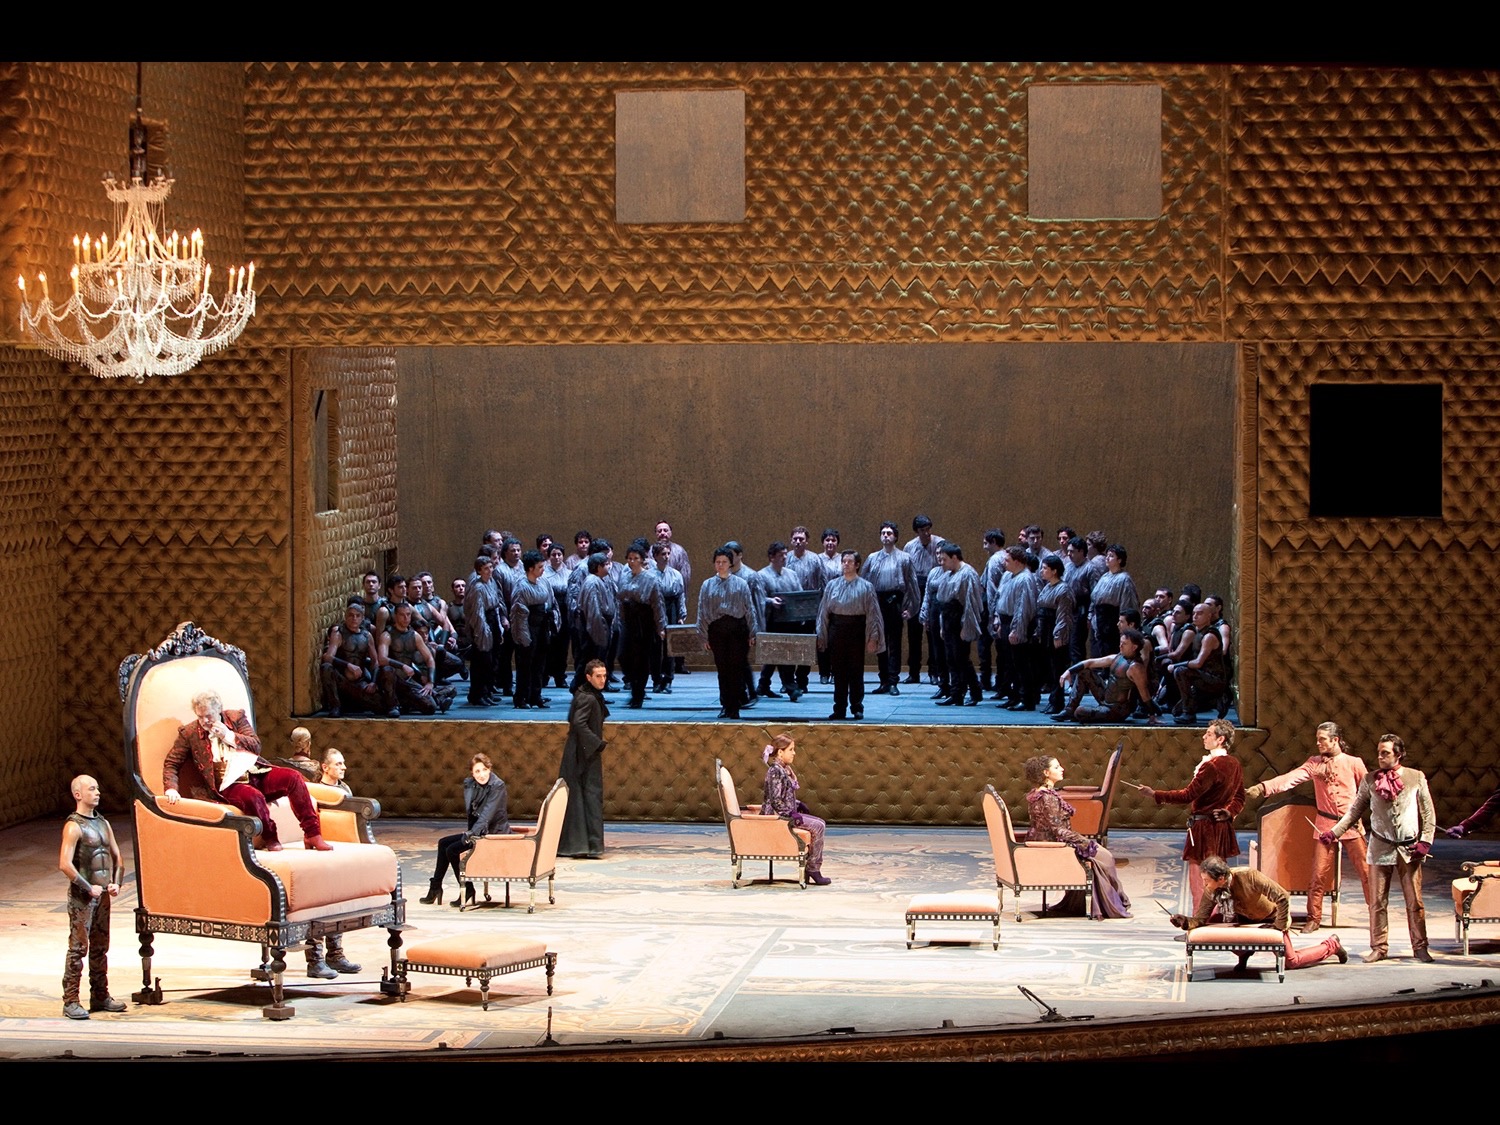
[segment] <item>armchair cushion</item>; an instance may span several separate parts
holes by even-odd
[[[312,912],[336,906],[342,908],[351,901],[371,899],[388,901],[397,884],[397,861],[394,851],[385,845],[335,843],[331,852],[306,851],[298,844],[286,845],[281,852],[255,852],[257,863],[278,875],[287,893],[289,920],[304,920]]]

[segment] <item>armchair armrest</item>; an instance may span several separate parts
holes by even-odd
[[[1071,848],[1071,845],[1058,841],[1037,841],[1024,844],[1025,848],[1032,850]]]
[[[157,795],[155,799],[156,807],[167,816],[185,818],[210,823],[221,822],[228,814],[240,815],[237,809],[229,805],[190,798],[182,798],[175,804],[169,803],[164,796]]]
[[[746,820],[771,821],[785,821],[790,819],[777,814],[763,813],[758,812],[759,806],[754,806],[758,811],[742,813],[740,818]]]

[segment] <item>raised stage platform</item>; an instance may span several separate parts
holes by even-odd
[[[270,1057],[284,1060],[749,1058],[764,1059],[1050,1059],[1175,1057],[1224,1049],[1488,1027],[1500,1020],[1500,930],[1479,930],[1469,958],[1458,955],[1446,889],[1464,859],[1500,856],[1500,841],[1440,841],[1426,872],[1426,899],[1436,964],[1409,960],[1404,911],[1393,901],[1391,961],[1367,967],[1356,960],[1368,948],[1365,908],[1351,879],[1337,930],[1353,957],[1290,973],[1282,985],[1271,970],[1235,975],[1229,955],[1200,957],[1198,979],[1187,980],[1184,952],[1162,911],[1184,906],[1179,833],[1127,831],[1111,834],[1135,917],[1118,921],[1034,917],[1041,895],[1026,895],[1027,921],[1004,920],[999,951],[990,949],[987,926],[958,923],[918,931],[918,947],[906,950],[902,911],[914,891],[994,887],[986,835],[971,829],[832,828],[824,868],[835,884],[803,891],[788,884],[731,889],[723,828],[714,825],[608,825],[603,861],[561,861],[555,906],[467,912],[414,902],[427,885],[435,841],[453,821],[381,821],[377,836],[398,851],[410,900],[408,942],[479,931],[543,939],[559,956],[554,996],[548,997],[540,970],[497,979],[487,1013],[460,979],[416,975],[406,1003],[379,997],[375,985],[387,954],[382,931],[358,932],[345,939],[349,955],[365,967],[359,977],[324,983],[287,973],[295,1019],[274,1025],[260,1017],[261,987],[247,982],[255,947],[233,942],[159,937],[154,966],[167,1003],[76,1023],[61,1017],[58,981],[67,936],[62,879],[55,869],[59,821],[47,819],[0,831],[0,851],[7,873],[0,952],[0,1055],[8,1059]],[[131,928],[132,876],[115,912],[110,978],[115,996],[128,996],[141,979]],[[128,818],[112,818],[130,855]],[[1055,1020],[1019,990],[1024,986],[1057,1015]]]

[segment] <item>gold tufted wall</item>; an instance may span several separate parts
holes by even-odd
[[[255,64],[249,68],[246,125],[249,238],[271,294],[258,326],[293,344],[411,344],[813,341],[836,342],[1029,339],[1220,339],[1223,319],[1224,73],[1211,67],[813,64],[342,64]],[[1163,84],[1164,215],[1154,222],[1030,223],[1026,213],[1026,91],[1033,81],[1123,81]],[[624,226],[614,223],[613,93],[624,88],[735,86],[747,90],[747,219],[742,225]]]
[[[1060,757],[1076,785],[1101,779],[1108,754],[1124,738],[1123,776],[1169,789],[1186,786],[1203,751],[1199,737],[1168,728],[1022,728],[908,727],[797,723],[799,773],[810,805],[830,820],[847,823],[941,824],[982,822],[978,798],[986,783],[994,784],[1022,820],[1025,800],[1024,760],[1039,753]],[[359,792],[379,795],[385,815],[461,816],[462,782],[471,753],[488,752],[507,783],[513,818],[532,817],[555,779],[566,737],[566,723],[403,722],[305,719],[318,747],[338,746],[350,764],[349,782]],[[767,737],[756,724],[608,723],[605,765],[605,812],[608,819],[716,821],[721,815],[711,776],[714,758],[722,759],[733,775],[741,801],[759,803],[765,769],[760,754]],[[1175,828],[1185,823],[1181,807],[1155,807],[1122,787],[1112,823]],[[1234,748],[1252,777],[1263,765],[1264,731],[1239,731]],[[391,752],[399,734],[400,754]]]
[[[0,724],[0,825],[18,822],[54,808],[67,797],[67,764],[57,754],[57,718],[61,701],[56,673],[60,649],[57,630],[46,626],[55,618],[59,554],[55,488],[59,460],[55,435],[58,365],[39,355],[0,346],[0,581],[22,612],[0,659],[0,691],[5,719]]]
[[[318,671],[326,628],[340,620],[349,597],[359,590],[360,576],[397,547],[396,469],[397,455],[395,353],[391,348],[344,348],[336,349],[297,349],[292,360],[292,512],[294,536],[292,599],[293,663],[292,711],[308,714],[320,705]],[[329,435],[326,454],[336,476],[336,507],[317,511],[312,461],[326,451],[314,438],[314,402],[319,394],[336,396],[337,431]]]
[[[53,682],[36,689],[16,662],[0,663],[0,689],[28,702],[0,757],[0,823],[29,814],[76,759],[106,772],[117,759],[113,666],[189,616],[250,652],[265,734],[283,738],[291,709],[304,705],[311,633],[367,553],[396,546],[395,518],[373,482],[342,546],[300,531],[307,378],[368,387],[372,436],[349,449],[351,477],[378,482],[391,349],[405,345],[1203,341],[1241,345],[1240,425],[1223,427],[1239,468],[1238,541],[1242,691],[1262,734],[1243,736],[1249,776],[1297,762],[1317,720],[1342,720],[1363,752],[1384,728],[1402,731],[1433,780],[1443,821],[1496,783],[1500,749],[1470,730],[1489,702],[1487,657],[1462,696],[1443,666],[1455,627],[1469,637],[1500,610],[1493,480],[1500,412],[1493,381],[1500,204],[1500,92],[1494,72],[1173,66],[890,64],[261,64],[147,68],[176,137],[180,200],[226,260],[256,259],[262,308],[240,349],[191,375],[145,388],[105,388],[23,352],[0,352],[5,418],[0,433],[0,570],[63,600],[85,590],[91,628],[61,637]],[[0,271],[63,261],[65,233],[103,220],[97,174],[120,165],[133,70],[113,64],[0,64]],[[1314,521],[1306,518],[1307,389],[1320,379],[1440,381],[1447,415],[1444,518],[1419,521]],[[1162,91],[1163,215],[1155,221],[1033,222],[1026,217],[1027,91],[1034,82],[1158,83]],[[741,87],[747,94],[747,220],[739,225],[621,226],[613,222],[612,95],[621,88]],[[1015,759],[1024,736],[847,729],[827,796],[843,819],[961,819],[991,736]],[[363,791],[389,786],[392,811],[440,812],[462,746],[526,739],[512,772],[530,793],[547,779],[561,742],[530,727],[347,722],[318,737],[392,764],[364,767]],[[621,728],[610,815],[705,815],[706,783],[671,797],[632,796],[629,776],[648,773],[644,728]],[[1197,740],[1185,732],[1140,731],[1161,778],[1190,769]],[[934,792],[898,794],[857,774],[910,762]],[[675,736],[688,777],[726,736],[690,727]],[[1100,755],[1096,732],[1070,733],[1075,776]],[[0,283],[0,340],[14,342],[14,286]],[[1386,435],[1372,455],[1399,455],[1399,435]],[[208,456],[182,454],[188,435]]]

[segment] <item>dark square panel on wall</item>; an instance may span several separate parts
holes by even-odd
[[[1442,517],[1443,468],[1443,397],[1441,385],[1347,384],[1323,383],[1310,388],[1309,513],[1312,517],[1345,518]]]
[[[738,89],[711,90],[624,90],[616,93],[616,219],[622,223],[740,223],[745,217],[745,92]]]
[[[1028,90],[1028,207],[1030,218],[1058,220],[1157,219],[1162,213],[1162,90],[1158,85],[1100,83],[1035,84]]]

